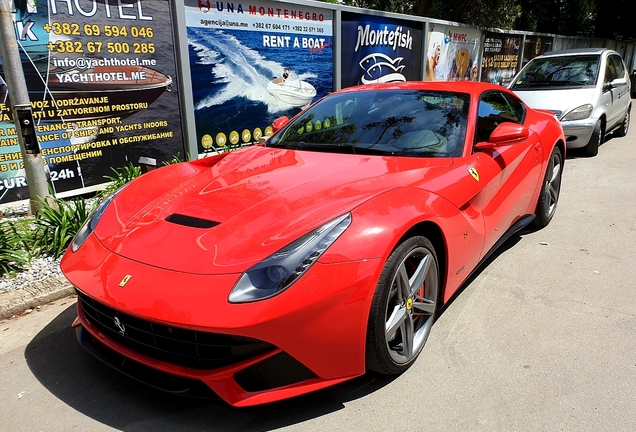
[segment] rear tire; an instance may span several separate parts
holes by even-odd
[[[595,156],[598,154],[599,146],[602,144],[604,136],[602,121],[603,120],[599,119],[596,124],[593,132],[589,142],[584,148],[584,153],[588,156]]]
[[[629,127],[630,119],[630,114],[631,106],[626,113],[624,118],[623,121],[619,127],[619,128],[614,131],[614,136],[619,137],[624,137],[627,135]]]
[[[562,172],[563,170],[563,160],[562,153],[559,147],[555,146],[550,157],[545,173],[541,192],[535,213],[535,218],[533,222],[534,227],[542,228],[548,225],[555,214],[560,192]]]
[[[419,355],[427,339],[436,316],[440,297],[439,266],[435,250],[428,238],[416,236],[406,240],[391,253],[384,266],[374,294],[367,328],[366,365],[368,370],[387,375],[398,374],[409,368]]]

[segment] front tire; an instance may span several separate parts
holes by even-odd
[[[588,156],[595,156],[598,154],[599,146],[603,143],[604,134],[602,121],[603,120],[599,119],[596,124],[593,132],[589,142],[584,148],[584,153]]]
[[[440,297],[439,266],[435,250],[428,238],[416,236],[406,240],[395,249],[387,259],[374,294],[367,329],[366,365],[369,370],[388,375],[401,373],[410,367],[419,355],[427,339],[434,321]]]
[[[630,114],[631,106],[626,113],[624,118],[623,121],[619,127],[613,134],[617,137],[624,137],[627,135],[629,128],[630,118]]]
[[[560,192],[563,167],[563,158],[562,153],[559,147],[555,146],[550,157],[546,170],[535,214],[535,218],[533,221],[533,225],[539,228],[543,228],[549,224],[555,214]]]

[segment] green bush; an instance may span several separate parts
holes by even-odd
[[[19,227],[21,226],[11,221],[2,221],[0,224],[0,275],[15,273],[21,270],[31,262],[31,255],[28,251],[28,241],[24,236],[28,237],[29,230]]]
[[[50,198],[51,203],[45,202],[43,207],[36,215],[33,221],[35,227],[33,235],[33,248],[37,253],[51,256],[56,258],[60,257],[98,203],[97,201],[90,206],[83,197],[73,199],[68,201],[54,197]]]
[[[136,166],[130,163],[118,169],[112,168],[110,169],[114,172],[114,176],[104,176],[104,178],[112,182],[102,191],[102,196],[107,196],[111,194],[132,180],[140,176],[142,172],[140,167]]]
[[[186,160],[181,156],[180,152],[177,152],[177,154],[173,156],[173,157],[171,160],[164,162],[163,163],[164,166],[167,166],[183,162]]]

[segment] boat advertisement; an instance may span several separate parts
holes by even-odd
[[[333,22],[332,11],[291,4],[266,1],[240,2],[185,0],[186,20],[198,150],[200,154],[256,142],[272,134],[271,124],[278,117],[295,115],[304,107],[333,90]]]
[[[422,32],[421,27],[412,27],[413,23],[380,17],[350,13],[342,13],[342,87],[346,87],[364,84],[395,82],[401,82],[421,79],[421,50]]]
[[[51,185],[55,193],[80,190],[107,182],[106,176],[113,176],[112,168],[119,168],[132,162],[136,165],[142,156],[159,164],[184,155],[178,92],[175,83],[175,57],[169,0],[142,1],[94,0],[90,1],[16,1],[12,13],[39,144]],[[22,166],[22,158],[8,101],[0,91],[0,204],[28,198],[28,190]],[[0,63],[0,78],[5,75]]]
[[[488,32],[485,37],[482,59],[481,81],[507,86],[519,69],[519,63],[520,47],[522,39],[522,35],[507,34]]]
[[[432,23],[429,27],[425,81],[459,81],[466,80],[477,81],[479,76],[479,60],[481,31],[463,27],[445,26]]]

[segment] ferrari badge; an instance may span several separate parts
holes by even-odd
[[[479,175],[477,171],[474,167],[470,166],[467,169],[467,170],[476,181],[479,181]]]
[[[123,288],[128,282],[131,279],[132,275],[126,275],[121,281],[118,286]]]

